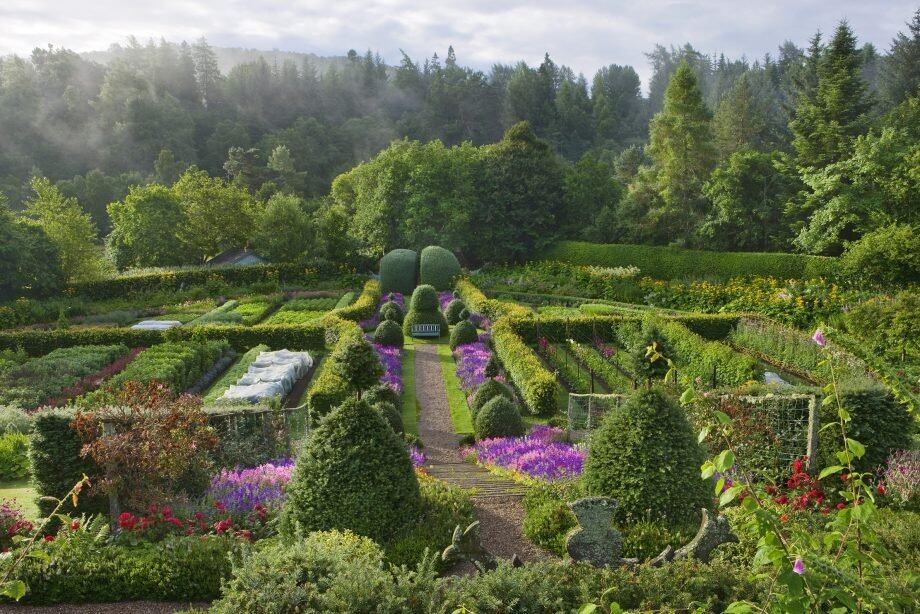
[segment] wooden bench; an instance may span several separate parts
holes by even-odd
[[[440,324],[413,324],[410,330],[411,336],[416,337],[440,337]]]

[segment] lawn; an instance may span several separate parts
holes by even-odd
[[[402,353],[402,378],[404,387],[402,401],[402,419],[405,432],[413,435],[418,436],[418,404],[415,391],[414,362],[415,357],[413,343],[406,343]]]
[[[5,500],[15,499],[26,517],[31,520],[36,520],[39,516],[39,511],[35,503],[37,495],[29,480],[17,480],[19,481],[0,482],[0,501]]]

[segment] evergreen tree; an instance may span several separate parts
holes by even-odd
[[[884,94],[890,104],[895,105],[901,103],[909,97],[920,95],[920,9],[918,9],[908,24],[908,34],[899,32],[893,40],[888,56],[884,59],[882,72],[884,76],[883,83]]]

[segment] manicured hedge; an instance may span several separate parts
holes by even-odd
[[[832,275],[837,269],[837,259],[829,257],[779,253],[718,252],[695,250],[672,247],[614,244],[598,244],[574,241],[560,241],[543,253],[541,259],[576,264],[608,267],[637,266],[643,275],[665,280],[688,278],[728,278],[747,275],[771,276],[786,279],[806,279]]]
[[[554,342],[560,342],[570,339],[585,342],[589,342],[598,337],[606,341],[614,341],[618,339],[617,328],[628,322],[640,322],[640,315],[627,315],[588,315],[568,317],[552,316],[513,318],[513,327],[516,333],[529,343],[535,343],[540,336]],[[712,315],[701,314],[689,316],[662,316],[663,319],[680,323],[705,339],[716,340],[724,339],[738,322],[740,316],[732,314],[718,314]]]
[[[415,251],[407,249],[396,249],[387,253],[381,258],[379,271],[381,288],[383,293],[396,292],[403,294],[411,294],[418,282],[419,258]]]
[[[194,285],[202,285],[216,281],[231,285],[246,285],[265,282],[288,283],[305,283],[321,279],[315,271],[295,264],[208,267],[166,271],[142,275],[128,276],[72,284],[64,290],[69,294],[81,295],[97,299],[115,298],[130,294],[163,290],[176,290]]]
[[[356,322],[373,317],[378,307],[381,295],[381,282],[370,278],[365,284],[362,292],[355,301],[355,302],[345,307],[334,310],[333,313],[338,317],[347,320],[351,320]]]
[[[518,318],[532,317],[536,314],[527,308],[517,304],[488,298],[480,289],[467,279],[460,279],[456,286],[461,298],[471,312],[486,316],[494,321],[501,317],[508,316]]]
[[[0,332],[0,349],[22,349],[32,356],[45,354],[57,348],[79,345],[102,345],[123,344],[129,347],[150,346],[168,340],[207,339],[226,339],[235,350],[242,351],[260,343],[275,347],[296,350],[323,350],[325,329],[321,320],[300,325],[278,325],[230,326],[210,325],[191,328],[179,327],[166,331],[136,330],[120,328],[91,328],[55,330],[29,330]]]
[[[451,251],[439,246],[428,246],[421,251],[419,263],[419,284],[433,285],[437,291],[444,291],[453,289],[455,283],[461,272],[460,264],[456,257]]]
[[[335,372],[335,362],[336,350],[347,345],[357,339],[363,338],[363,331],[354,321],[341,319],[333,314],[324,319],[327,326],[327,335],[331,348],[329,356],[323,361],[319,372],[313,379],[307,392],[306,398],[309,409],[311,423],[315,425],[319,420],[348,397],[349,392],[345,383]]]
[[[534,351],[517,335],[509,322],[503,319],[492,327],[492,337],[495,351],[503,366],[520,393],[528,411],[533,414],[546,416],[555,413],[558,384],[553,374],[546,369]]]
[[[693,378],[701,378],[703,382],[709,384],[715,369],[717,386],[730,386],[760,379],[760,370],[757,363],[753,358],[735,351],[721,343],[707,340],[693,332],[686,326],[678,321],[659,318],[646,318],[655,325],[676,353],[676,357],[671,357],[678,366],[678,371]]]
[[[168,342],[154,346],[144,351],[122,371],[107,382],[104,387],[110,390],[118,389],[124,382],[133,381],[141,382],[156,381],[166,384],[177,394],[186,390],[200,378],[215,362],[229,351],[229,344],[223,340],[207,341]]]
[[[44,410],[35,414],[34,422],[30,445],[29,456],[34,485],[39,497],[47,496],[61,498],[86,474],[92,478],[98,474],[98,467],[89,459],[85,459],[80,456],[81,442],[77,434],[70,426],[75,412],[71,408],[58,410]],[[82,492],[78,502],[78,512],[92,513],[97,512],[108,512],[107,498],[93,495],[93,490],[91,486],[88,491]],[[42,514],[48,514],[55,506],[55,502],[39,499],[38,505]],[[64,508],[65,513],[73,511],[69,501]]]

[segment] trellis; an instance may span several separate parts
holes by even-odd
[[[568,435],[571,441],[581,440],[592,430],[597,427],[607,413],[620,407],[628,397],[622,394],[573,394],[568,394],[567,425]]]
[[[281,442],[280,454],[291,454],[292,432],[305,436],[309,433],[310,423],[306,404],[295,408],[249,408],[241,409],[236,407],[225,410],[213,410],[208,412],[209,423],[221,434],[231,433],[238,437],[241,431],[246,430],[261,432],[263,442]],[[254,422],[258,427],[251,429]]]

